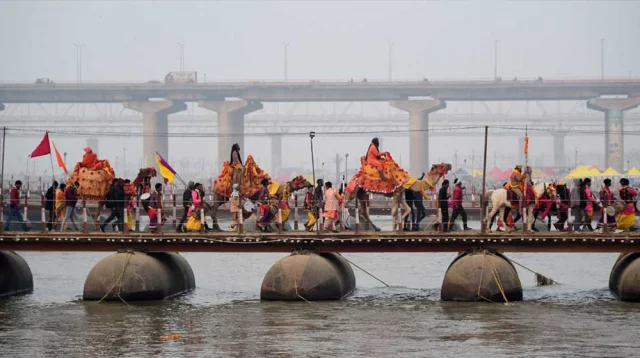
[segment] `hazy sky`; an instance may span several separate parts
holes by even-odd
[[[138,80],[161,79],[170,70],[179,69],[178,42],[186,44],[186,67],[207,74],[208,79],[280,79],[283,75],[283,41],[289,42],[289,77],[303,79],[387,78],[388,68],[388,41],[394,42],[394,78],[476,78],[493,76],[493,40],[499,40],[499,74],[505,77],[596,77],[600,75],[600,39],[605,38],[605,71],[608,76],[628,76],[630,70],[640,77],[640,1],[458,1],[396,2],[366,1],[278,2],[112,1],[105,2],[75,1],[4,1],[0,2],[0,34],[3,50],[0,59],[0,79],[4,81],[31,81],[38,77],[49,77],[59,80],[76,80],[76,56],[74,43],[85,44],[83,78],[89,80]]]
[[[179,42],[185,44],[186,67],[207,75],[207,81],[228,80],[279,80],[283,78],[283,41],[288,43],[289,79],[387,79],[389,42],[393,42],[393,79],[449,78],[489,78],[493,76],[493,40],[499,40],[499,75],[504,78],[600,78],[600,39],[605,37],[605,75],[609,77],[640,77],[640,1],[461,1],[393,2],[371,1],[339,2],[247,1],[225,2],[117,1],[101,2],[79,1],[0,1],[0,82],[31,82],[40,77],[48,77],[59,82],[76,80],[76,50],[73,44],[83,44],[83,80],[88,81],[133,81],[162,80],[166,73],[179,68]],[[455,151],[462,153],[480,152],[482,140],[459,139],[453,147],[451,139],[432,136],[430,158],[451,158]],[[133,152],[141,150],[141,140],[101,139],[100,155],[114,160],[124,144]],[[194,140],[171,139],[171,158],[193,157]],[[575,146],[592,152],[604,147],[602,138],[588,144],[578,138],[568,137],[566,147],[567,156],[572,156]],[[408,162],[407,140],[395,137],[384,141],[385,147]],[[318,138],[318,152],[328,163],[336,151],[337,138]],[[340,152],[364,153],[369,138],[358,138],[351,141],[340,140]],[[284,150],[284,166],[296,166],[307,161],[308,152]],[[268,139],[245,140],[245,154],[264,152]],[[84,138],[59,144],[67,151],[79,157]],[[202,139],[197,146],[207,148],[201,156],[215,158],[215,139]],[[490,144],[494,151],[510,151],[516,139]],[[286,138],[282,143],[288,148],[306,147],[307,141]],[[38,139],[13,138],[13,145],[36,146]],[[550,139],[545,139],[538,153],[551,158]],[[15,169],[24,166],[17,156],[10,156],[7,163]],[[626,136],[626,151],[632,150],[636,137]],[[447,111],[455,111],[466,104],[450,103]],[[264,153],[261,160],[267,168],[271,159]],[[274,104],[266,104],[264,109],[274,113]],[[384,113],[385,103],[375,105]]]

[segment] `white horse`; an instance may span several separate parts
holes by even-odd
[[[492,218],[499,212],[499,218],[504,220],[505,208],[512,209],[512,204],[507,198],[507,190],[503,188],[492,190],[486,192],[484,199],[487,203],[491,199],[492,209],[489,214],[485,219],[488,228]],[[531,231],[533,223],[533,214],[535,207],[534,203],[526,206],[527,226],[528,230]],[[551,183],[540,182],[533,186],[536,193],[541,193],[545,192]]]
[[[489,227],[492,218],[499,212],[499,218],[504,220],[505,208],[512,208],[511,202],[507,198],[507,190],[503,188],[498,189],[486,191],[485,196],[483,200],[488,203],[490,199],[491,205],[491,210],[485,219],[486,227]]]

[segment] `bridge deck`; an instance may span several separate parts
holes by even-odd
[[[455,233],[401,232],[385,232],[356,234],[352,232],[320,235],[316,233],[299,232],[273,233],[254,233],[238,234],[230,232],[199,234],[180,234],[170,233],[160,234],[138,233],[123,234],[113,233],[59,233],[7,232],[0,234],[0,250],[25,251],[113,251],[131,249],[152,252],[289,252],[293,250],[304,249],[332,252],[456,252],[483,248],[507,252],[538,252],[542,253],[563,252],[633,252],[640,251],[640,233],[612,234],[578,233],[490,233],[483,235],[477,231]]]

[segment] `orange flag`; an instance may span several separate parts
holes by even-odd
[[[526,136],[525,137],[524,154],[528,154],[529,138],[530,137]]]
[[[63,159],[60,154],[55,145],[55,143],[53,143],[54,150],[56,155],[57,161],[58,166],[64,170],[65,174],[69,175],[68,174],[68,171],[65,164]]]

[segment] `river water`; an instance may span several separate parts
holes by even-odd
[[[458,357],[509,356],[564,356],[623,357],[636,356],[640,345],[640,304],[618,302],[608,291],[608,276],[617,254],[508,254],[510,258],[563,284],[535,288],[533,273],[518,269],[524,288],[524,301],[510,304],[439,302],[439,292],[445,270],[456,254],[347,254],[347,258],[368,270],[391,286],[387,287],[355,268],[358,290],[347,300],[336,302],[288,303],[259,301],[260,285],[265,273],[283,254],[184,253],[196,276],[197,290],[176,299],[128,306],[120,303],[83,302],[81,298],[85,277],[92,267],[108,253],[47,253],[21,252],[32,269],[35,287],[32,294],[0,301],[0,356],[38,357],[42,356],[77,357],[205,356],[210,357],[323,357],[454,356]],[[181,333],[182,339],[164,339],[159,336]]]

